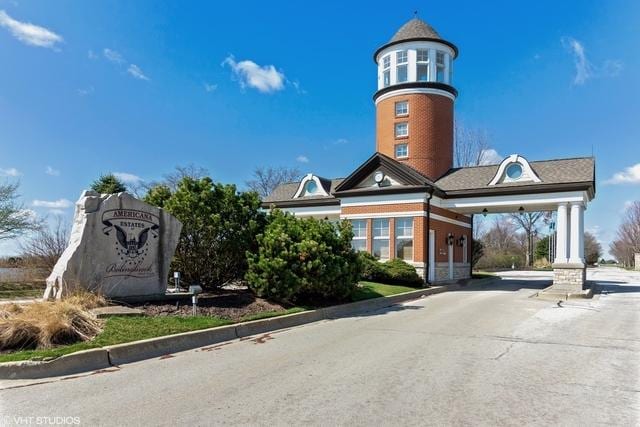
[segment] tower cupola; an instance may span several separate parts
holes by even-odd
[[[432,180],[436,180],[453,166],[453,104],[458,93],[453,86],[453,62],[459,52],[454,44],[443,39],[433,27],[416,17],[404,24],[387,43],[375,51],[374,58],[378,68],[377,90],[374,96],[376,107],[376,147],[378,152],[408,164]]]

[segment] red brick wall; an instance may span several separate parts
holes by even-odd
[[[409,150],[409,157],[405,160],[398,160],[411,166],[433,180],[438,179],[453,166],[453,100],[444,96],[432,94],[413,94],[393,96],[378,102],[376,109],[376,151],[395,159],[395,145],[399,143],[408,142]],[[395,134],[395,123],[408,121],[409,137],[396,139]],[[409,104],[409,116],[395,117],[395,102],[407,100]]]

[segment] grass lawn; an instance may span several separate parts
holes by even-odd
[[[31,298],[38,298],[43,296],[45,288],[44,283],[0,283],[0,299],[4,299],[8,300],[12,299]]]
[[[357,301],[380,297],[388,296],[416,290],[419,288],[395,285],[389,285],[373,282],[363,281],[358,284],[360,285],[352,297],[352,301]]]
[[[102,332],[91,341],[62,346],[50,349],[17,351],[0,355],[0,362],[4,362],[24,360],[41,360],[55,358],[78,351],[174,334],[232,324],[232,321],[216,317],[206,316],[185,317],[173,316],[143,317],[115,316],[107,319]],[[352,301],[358,301],[397,294],[416,290],[416,288],[370,282],[360,282],[359,287],[352,297]],[[249,321],[262,319],[301,312],[313,307],[295,307],[280,311],[270,311],[244,317],[240,321]]]

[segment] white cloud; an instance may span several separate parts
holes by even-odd
[[[111,62],[115,63],[120,64],[124,63],[125,61],[122,55],[118,52],[114,50],[108,48],[104,48],[103,51],[103,56],[108,60]]]
[[[299,81],[295,80],[289,83],[291,83],[291,84],[295,89],[297,93],[303,95],[307,94],[307,91],[301,87]]]
[[[17,177],[22,175],[22,173],[15,168],[10,168],[6,169],[0,168],[0,176]]]
[[[303,163],[309,163],[309,158],[303,155],[299,155],[296,159],[298,162]]]
[[[593,67],[586,57],[585,49],[582,43],[571,37],[565,37],[561,40],[565,48],[569,50],[573,56],[576,73],[573,82],[576,85],[582,85],[593,76]]]
[[[217,84],[210,84],[206,82],[202,84],[203,85],[206,92],[212,92],[216,90],[218,86]]]
[[[122,172],[114,172],[113,175],[117,178],[125,183],[134,184],[142,181],[144,180],[140,177],[136,175],[130,173]]]
[[[573,85],[582,85],[592,78],[597,77],[614,77],[620,74],[623,68],[623,64],[620,60],[606,59],[601,66],[594,66],[589,60],[586,55],[586,50],[583,44],[579,41],[572,37],[562,37],[561,42],[566,49],[572,54],[576,71],[573,81]]]
[[[640,184],[640,162],[634,165],[626,168],[623,171],[615,173],[612,177],[604,182],[606,184]]]
[[[149,79],[142,71],[138,66],[134,64],[130,64],[127,70],[127,72],[135,78],[148,81]]]
[[[234,56],[230,55],[223,61],[222,65],[228,65],[232,70],[235,77],[239,79],[239,82],[242,88],[249,87],[256,89],[260,92],[265,93],[271,93],[285,89],[284,83],[286,79],[285,75],[279,71],[272,65],[261,66],[250,60],[244,60],[236,63]]]
[[[54,201],[35,200],[31,203],[34,207],[38,207],[52,209],[66,209],[73,206],[73,202],[66,199],[61,199]]]
[[[56,216],[62,216],[66,215],[66,212],[60,209],[50,209],[49,212],[50,213]]]
[[[98,59],[98,55],[94,53],[94,51],[93,50],[89,50],[87,54],[87,57],[92,60]]]
[[[39,47],[55,48],[57,43],[61,43],[63,39],[61,36],[43,27],[29,23],[17,21],[9,16],[4,10],[0,10],[0,26],[5,28],[16,38],[26,44]]]
[[[495,149],[486,149],[481,151],[479,163],[481,165],[489,165],[498,164],[503,161],[504,157],[499,154]]]
[[[348,144],[349,141],[347,139],[343,138],[340,138],[336,140],[334,144],[337,145],[341,145]]]
[[[54,176],[58,176],[60,175],[60,171],[50,166],[47,166],[45,170],[45,172],[47,175]]]
[[[78,95],[83,97],[86,96],[91,95],[94,91],[94,90],[93,86],[90,86],[84,89],[78,89],[77,91]]]

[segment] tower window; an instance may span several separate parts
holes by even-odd
[[[396,123],[395,126],[395,137],[404,137],[408,136],[408,123],[406,122],[402,122],[400,123]]]
[[[417,81],[428,81],[429,73],[428,71],[429,67],[429,57],[427,49],[417,49],[416,54],[417,55],[416,74]]]
[[[398,83],[406,82],[408,79],[408,72],[407,67],[408,59],[408,55],[406,50],[396,52],[396,65],[397,63],[396,72],[396,79]]]
[[[404,158],[408,157],[408,144],[397,144],[395,147],[395,157],[398,158]]]
[[[445,57],[444,52],[438,51],[436,54],[436,81],[439,82],[444,82],[445,68]]]
[[[395,103],[395,115],[398,116],[403,116],[408,115],[408,101],[400,101]]]
[[[391,84],[390,79],[390,55],[385,55],[382,60],[383,70],[383,87],[387,87]]]

